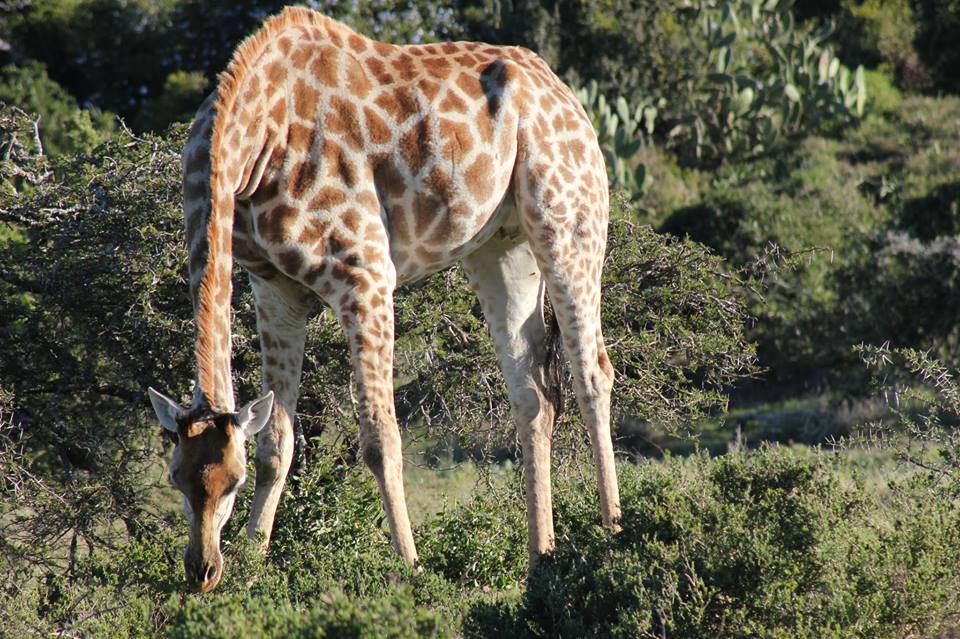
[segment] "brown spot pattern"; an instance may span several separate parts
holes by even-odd
[[[310,64],[310,70],[314,78],[318,79],[320,82],[329,87],[334,87],[338,84],[336,63],[337,65],[337,57],[334,51],[328,47],[319,51]]]
[[[494,169],[492,161],[489,155],[484,153],[477,156],[466,172],[465,178],[468,189],[475,200],[479,202],[486,201],[490,196],[493,190],[494,178],[493,173]]]
[[[290,206],[285,204],[281,204],[273,208],[260,214],[257,221],[257,227],[260,234],[266,242],[275,243],[280,243],[287,239],[287,231],[289,227],[296,219],[298,214],[297,210]]]
[[[392,139],[392,132],[387,124],[372,108],[364,106],[364,118],[369,139],[373,144],[384,144],[388,142]]]

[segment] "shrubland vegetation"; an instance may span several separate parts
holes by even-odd
[[[345,347],[332,314],[319,312],[309,325],[296,463],[265,559],[243,535],[244,498],[225,531],[226,577],[216,594],[196,598],[183,592],[180,559],[186,533],[173,491],[162,481],[167,444],[148,409],[145,387],[176,388],[194,375],[179,201],[179,155],[187,122],[239,40],[284,3],[86,0],[28,0],[0,8],[0,292],[0,636],[339,637],[493,636],[788,637],[950,637],[960,610],[960,468],[958,362],[960,143],[960,17],[956,3],[920,0],[716,1],[677,3],[392,2],[308,3],[378,38],[399,42],[460,38],[524,44],[540,52],[576,89],[598,131],[615,193],[604,283],[604,326],[618,378],[615,400],[625,530],[613,537],[600,527],[585,439],[571,396],[555,439],[557,551],[528,573],[518,452],[504,391],[479,309],[455,268],[415,284],[397,296],[397,405],[410,461],[432,466],[467,460],[453,481],[476,484],[473,496],[450,502],[434,495],[414,518],[423,570],[411,571],[391,552],[374,483],[357,461],[356,420]],[[238,276],[234,302],[234,369],[238,395],[251,398],[260,381],[250,289]],[[838,440],[838,451],[763,444],[767,439],[816,445]]]

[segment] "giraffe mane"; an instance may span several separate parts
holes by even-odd
[[[225,200],[234,196],[225,183],[226,175],[221,163],[223,138],[230,115],[245,77],[270,44],[289,28],[297,26],[322,27],[329,30],[350,31],[347,27],[319,13],[304,7],[287,7],[283,12],[268,19],[259,30],[247,37],[235,51],[225,71],[219,74],[217,95],[210,148],[210,179],[211,211],[207,224],[207,262],[204,268],[198,292],[197,333],[196,352],[199,384],[203,394],[212,407],[223,412],[230,412],[230,405],[220,405],[220,398],[232,404],[233,398],[218,397],[215,303],[218,292],[232,289],[232,237],[222,238],[223,232],[232,235],[233,202]],[[228,332],[226,343],[227,352],[225,365],[229,371],[229,316],[226,324]],[[217,257],[226,256],[226,272],[219,266]]]

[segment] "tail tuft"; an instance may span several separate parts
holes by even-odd
[[[543,364],[545,391],[546,398],[554,406],[554,426],[558,423],[563,411],[564,397],[564,384],[561,334],[555,312],[551,307],[547,324],[547,333],[545,357]]]

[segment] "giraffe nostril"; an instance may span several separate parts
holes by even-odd
[[[204,576],[202,580],[205,584],[210,581],[216,576],[216,564],[212,563],[207,564]]]

